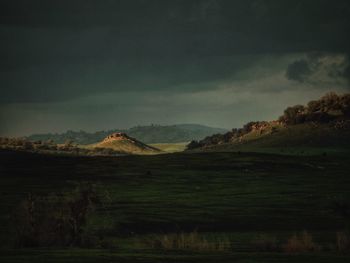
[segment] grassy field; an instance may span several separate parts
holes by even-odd
[[[335,203],[350,204],[350,178],[348,173],[350,166],[350,157],[337,155],[295,156],[252,153],[180,153],[145,156],[96,157],[72,157],[8,152],[2,151],[0,155],[0,184],[1,202],[0,233],[2,245],[0,262],[215,262],[349,262],[350,256],[336,251],[336,232],[346,230],[350,220],[336,211]],[[74,188],[78,182],[93,182],[99,191],[109,198],[107,203],[95,214],[91,224],[110,246],[104,249],[15,249],[11,246],[12,234],[11,213],[18,203],[30,192],[43,195],[50,193]],[[167,234],[180,233],[188,233],[197,232],[208,241],[222,239],[229,240],[230,246],[222,251],[198,251],[176,249],[170,250],[149,246],[143,241],[160,238]],[[275,238],[277,244],[284,245],[293,234],[308,231],[320,248],[317,252],[290,254],[280,251],[259,252],[253,242],[259,235],[267,235]]]
[[[150,146],[154,147],[163,151],[169,153],[181,152],[185,150],[189,142],[183,142],[179,143],[160,143],[150,144]]]
[[[2,251],[2,262],[9,262],[13,263],[22,262],[63,262],[67,263],[88,262],[117,262],[134,263],[134,262],[145,263],[214,263],[220,262],[227,263],[233,263],[237,262],[244,263],[250,263],[254,262],[265,263],[308,263],[312,262],[327,263],[337,262],[342,263],[349,263],[349,256],[345,255],[337,255],[328,253],[316,254],[308,254],[288,255],[273,253],[252,253],[212,254],[197,254],[191,253],[187,254],[179,253],[158,253],[136,252],[114,251],[83,249],[49,250],[37,249],[39,250]]]

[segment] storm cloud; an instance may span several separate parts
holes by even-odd
[[[334,83],[345,84],[344,82],[349,80],[349,70],[350,64],[349,57],[344,54],[332,54],[314,53],[310,53],[304,58],[296,61],[290,64],[287,69],[286,73],[286,77],[290,80],[294,80],[302,83],[307,82],[312,83],[316,85],[321,85],[325,83],[329,83],[330,84]]]
[[[168,124],[185,122],[200,123],[230,128],[240,125],[246,121],[277,117],[285,106],[314,98],[329,90],[344,92],[349,89],[350,21],[350,3],[346,0],[279,1],[275,0],[187,0],[163,1],[159,0],[73,1],[31,1],[9,0],[0,2],[0,79],[1,83],[0,110],[0,134],[11,135],[22,135],[34,132],[61,131],[68,129],[80,129],[95,130],[107,128],[123,128],[139,124],[156,123]],[[271,101],[271,96],[275,96],[280,99]]]

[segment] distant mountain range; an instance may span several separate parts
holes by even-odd
[[[199,140],[205,137],[215,134],[227,132],[227,130],[220,128],[216,128],[195,124],[181,124],[177,125],[170,125],[166,126],[160,125],[138,126],[128,129],[116,129],[91,133],[83,131],[68,131],[64,133],[33,134],[26,138],[32,141],[46,141],[51,140],[55,143],[61,144],[70,141],[79,144],[93,144],[101,141],[110,134],[119,132],[126,133],[127,135],[132,137],[147,144],[156,143],[173,143],[188,142],[194,140]]]

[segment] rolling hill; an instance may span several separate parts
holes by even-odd
[[[285,127],[281,126],[275,129],[273,132],[265,131],[265,134],[255,131],[250,132],[237,139],[227,143],[223,143],[208,145],[204,147],[197,148],[196,151],[203,151],[207,152],[212,151],[217,151],[221,152],[230,151],[279,153],[292,154],[306,154],[329,153],[335,153],[348,152],[350,149],[350,129],[337,129],[330,125],[324,124],[317,126],[317,128],[312,124],[299,124],[289,127]]]
[[[207,136],[218,133],[226,132],[227,130],[219,128],[215,128],[196,124],[182,124],[178,125],[174,125],[164,126],[160,125],[138,126],[128,129],[117,129],[105,131],[99,131],[94,133],[90,133],[83,131],[69,131],[62,133],[33,134],[26,138],[32,141],[46,141],[51,140],[58,144],[62,144],[69,140],[75,143],[85,145],[98,143],[110,134],[118,132],[122,132],[147,144],[156,143],[177,143],[188,142],[192,140],[198,140]]]
[[[113,133],[105,138],[104,140],[98,143],[86,146],[88,148],[102,148],[111,149],[118,152],[122,153],[131,154],[154,154],[159,153],[162,151],[156,148],[145,144],[131,137],[130,137],[124,133]]]
[[[199,141],[193,141],[188,145],[187,149],[193,151],[236,151],[259,152],[284,153],[291,154],[312,154],[317,153],[348,152],[350,148],[350,118],[349,114],[350,102],[350,94],[340,95],[330,93],[318,100],[309,102],[307,106],[298,105],[287,108],[279,119],[275,121],[248,122],[243,128],[238,129],[234,129],[228,133],[209,136]]]

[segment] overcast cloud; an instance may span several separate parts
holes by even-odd
[[[349,92],[350,2],[345,0],[332,1],[328,0],[293,1],[261,0],[228,1],[224,0],[172,1],[143,0],[113,1],[23,1],[13,0],[0,2],[0,79],[1,83],[0,110],[0,135],[25,135],[38,132],[57,132],[69,129],[91,131],[114,128],[126,128],[134,125],[156,123],[160,124],[197,123],[228,128],[238,127],[248,121],[276,119],[286,106],[303,103],[316,98],[329,91]]]

